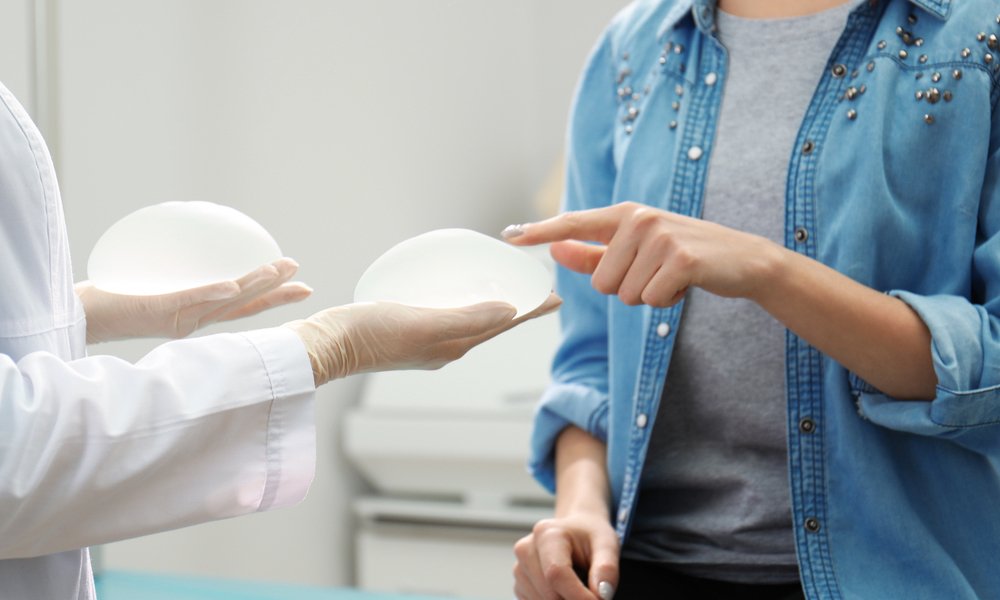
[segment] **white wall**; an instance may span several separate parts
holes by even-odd
[[[434,228],[457,225],[494,233],[507,224],[535,218],[533,195],[560,152],[571,89],[588,49],[622,0],[283,0],[41,0],[52,6],[52,62],[57,131],[51,132],[78,277],[85,277],[85,260],[96,239],[113,221],[140,206],[168,200],[207,199],[235,206],[267,226],[287,254],[301,262],[300,276],[317,290],[310,301],[251,319],[240,327],[270,326],[350,299],[354,282],[371,260],[400,239]],[[344,462],[338,443],[338,417],[356,397],[360,381],[347,380],[322,389],[318,411],[319,465],[315,484],[305,503],[293,509],[203,526],[107,546],[103,566],[331,585],[351,583],[350,499],[358,484]],[[0,0],[15,9],[16,19],[0,19],[0,33],[20,43],[17,24],[29,18],[25,2]],[[125,343],[96,349],[134,358],[144,353],[151,343]],[[0,61],[0,76],[28,82],[30,78]]]
[[[17,96],[26,109],[33,114],[34,96],[32,65],[34,49],[34,16],[32,0],[0,0],[0,37],[3,41],[0,57],[0,81]]]

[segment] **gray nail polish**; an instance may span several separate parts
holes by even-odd
[[[501,232],[501,236],[506,239],[514,238],[524,234],[524,226],[520,224],[514,224],[507,227]]]
[[[606,581],[601,581],[598,585],[599,596],[600,596],[602,600],[611,600],[614,595],[614,586],[610,583]]]

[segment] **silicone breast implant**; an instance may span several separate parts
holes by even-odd
[[[502,301],[516,306],[519,315],[529,312],[543,303],[552,290],[551,273],[542,263],[522,250],[480,233],[464,229],[442,229],[429,232],[404,241],[392,247],[372,263],[359,280],[355,290],[355,301],[384,301],[429,308],[453,308],[489,301]]]
[[[281,250],[268,232],[252,218],[233,208],[203,201],[168,202],[139,209],[113,224],[100,238],[91,253],[87,264],[88,277],[97,288],[113,293],[129,295],[153,295],[169,293],[238,278],[265,264],[272,262],[282,257]]]

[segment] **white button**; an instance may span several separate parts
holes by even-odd
[[[689,159],[695,161],[701,158],[703,154],[703,150],[697,146],[692,146],[688,151],[688,155]]]
[[[648,417],[644,412],[638,415],[636,420],[636,424],[640,429],[645,428],[648,423]]]
[[[704,77],[705,84],[709,86],[713,86],[717,82],[718,78],[717,74],[714,72],[710,72]]]
[[[658,336],[662,338],[668,336],[671,329],[669,323],[665,322],[661,322],[657,327],[656,331]]]

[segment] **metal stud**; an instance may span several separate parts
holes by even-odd
[[[683,51],[683,45],[678,43],[674,46],[673,50],[675,54],[681,54]]]
[[[856,69],[852,71],[850,77],[852,78],[850,79],[855,79],[858,77],[859,73],[860,72]]]
[[[897,35],[901,35],[904,33],[904,29],[900,26],[897,26],[896,31]]]
[[[838,64],[834,65],[832,69],[832,75],[836,78],[840,78],[844,77],[847,72],[846,66],[838,63]]]
[[[961,70],[957,69],[955,69],[952,74],[952,75],[955,80],[959,80],[962,79],[963,74]]]
[[[672,51],[673,45],[673,41],[669,41],[665,44],[664,48],[664,52],[668,52]]]
[[[964,48],[961,52],[961,57],[964,58],[968,58],[971,54],[971,50],[968,48]]]
[[[979,32],[976,37],[977,41],[981,42],[985,41],[986,37],[986,36],[985,32]]]
[[[675,88],[675,92],[677,96],[683,96],[684,92],[684,89],[682,85],[678,84]]]
[[[633,127],[631,125],[627,125],[624,129],[624,130],[627,135],[631,135],[633,131]]]
[[[929,114],[925,114],[923,118],[924,122],[928,124],[928,125],[933,124],[935,120],[933,115]]]
[[[938,72],[932,73],[931,80],[936,83],[940,81],[941,79],[941,74]]]
[[[667,63],[667,59],[666,56],[662,55],[659,58],[659,63],[660,65],[664,65]]]
[[[916,15],[911,13],[908,17],[908,22],[911,24],[915,24],[917,21],[917,17]]]
[[[855,109],[851,109],[847,111],[847,118],[850,120],[855,120],[857,116],[857,112]]]
[[[857,97],[858,93],[858,89],[854,86],[850,86],[845,92],[845,97],[849,100],[853,100]]]
[[[915,97],[918,102],[924,98],[924,91],[922,90],[917,90],[915,93]]]
[[[863,84],[858,88],[859,94],[863,94],[866,92],[867,88],[865,84]]]
[[[623,89],[624,94],[622,95],[627,96],[631,96],[633,93],[633,89],[629,86],[625,86]]]
[[[702,157],[703,153],[703,149],[697,146],[692,146],[687,153],[689,159],[693,161],[697,161]]]
[[[866,68],[868,72],[872,72],[874,70],[875,66],[875,65],[874,61],[869,61],[871,62],[867,63]]]
[[[898,54],[899,58],[902,59],[906,59],[908,56],[908,52],[905,50],[901,49]]]
[[[626,78],[632,73],[631,69],[626,68],[619,72],[617,81],[619,84],[623,83]]]
[[[953,99],[953,92],[947,90],[943,92],[942,97],[944,101],[949,102]]]
[[[804,142],[801,150],[803,154],[808,155],[812,153],[815,147],[813,140],[808,140]]]
[[[718,79],[718,75],[714,72],[710,72],[705,75],[704,82],[708,86],[714,86]]]
[[[928,59],[928,55],[924,54],[922,54],[918,59],[919,63],[924,64],[926,63]]]
[[[922,79],[923,75],[923,73],[921,72],[917,72],[915,75],[915,79],[918,80]]]
[[[1000,16],[999,14],[996,18],[996,22],[999,26],[1000,24]]]
[[[626,96],[625,89],[623,88],[618,88],[618,89],[617,93],[620,98],[624,98]]]
[[[637,118],[640,112],[638,108],[631,105],[628,109],[628,119],[633,120]]]
[[[670,120],[669,127],[671,129],[676,129],[678,124],[676,120],[672,120],[671,122]]]
[[[633,93],[631,98],[632,98],[633,101],[638,101],[641,99],[641,95],[638,93]]]
[[[888,43],[884,40],[880,40],[877,45],[877,48],[881,50],[885,49]]]
[[[914,42],[914,44],[918,47],[922,47],[924,43],[924,39],[922,38],[917,38]]]
[[[926,91],[926,98],[928,102],[932,104],[936,104],[940,99],[941,94],[939,89],[933,87]]]
[[[996,50],[1000,44],[1000,42],[996,34],[991,34],[988,39],[987,44],[990,49]]]
[[[986,64],[990,64],[993,60],[993,55],[989,53],[986,53],[984,57],[984,61]]]
[[[673,101],[671,105],[671,106],[674,111],[678,111],[680,107],[680,102],[676,101]]]

